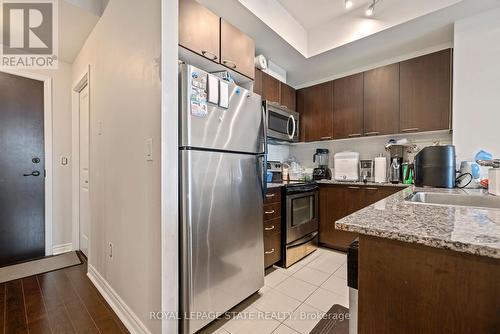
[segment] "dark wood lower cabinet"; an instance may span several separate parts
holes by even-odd
[[[280,261],[281,259],[281,187],[269,189],[264,203],[263,223],[264,237],[264,264],[266,268]]]
[[[319,237],[320,243],[328,247],[346,251],[351,242],[358,237],[358,234],[335,229],[335,221],[336,221],[399,191],[404,187],[382,186],[346,185],[330,185],[320,184],[320,191],[319,208],[320,206]]]
[[[375,333],[379,334],[400,333],[414,334],[421,333],[452,333],[456,334],[475,333],[500,333],[500,260],[496,259],[393,240],[361,235],[359,244],[358,275],[358,334]]]
[[[264,260],[265,268],[269,267],[277,262],[281,260],[281,235],[278,233],[264,233]]]

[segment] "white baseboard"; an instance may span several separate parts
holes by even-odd
[[[111,286],[92,265],[88,264],[88,273],[87,275],[92,282],[128,330],[133,334],[151,334],[150,330],[144,325],[139,318],[121,298]]]
[[[52,248],[52,255],[57,255],[69,252],[73,250],[73,246],[72,243],[65,243],[67,244],[54,245]]]

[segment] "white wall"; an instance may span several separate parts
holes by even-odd
[[[330,152],[330,167],[333,167],[333,154],[344,151],[351,151],[360,152],[360,159],[372,159],[381,154],[388,157],[389,153],[385,151],[385,145],[390,138],[399,139],[406,138],[411,142],[417,145],[417,149],[432,145],[436,142],[443,144],[451,144],[451,136],[449,131],[437,131],[416,134],[366,137],[327,141],[304,143],[300,143],[289,145],[274,146],[269,149],[268,159],[286,156],[286,158],[291,157],[295,157],[302,166],[307,168],[314,167],[313,156],[317,148],[327,148]],[[412,160],[411,154],[408,159]]]
[[[134,325],[147,327],[146,332],[160,333],[161,322],[149,320],[149,311],[159,311],[161,306],[161,287],[160,152],[161,95],[160,90],[159,59],[161,52],[161,0],[117,0],[111,1],[73,64],[73,81],[75,85],[90,64],[90,161],[91,217],[89,267],[96,270],[140,321]],[[145,156],[146,141],[149,137],[153,139],[153,162],[147,162]],[[75,109],[73,116],[73,128],[78,130],[78,116]],[[108,257],[108,242],[113,243],[113,260]],[[97,131],[99,122],[102,124],[102,136]]]
[[[453,111],[453,141],[456,146],[458,160],[471,160],[479,149],[484,149],[493,153],[495,157],[500,157],[500,67],[500,9],[495,9],[482,14],[455,22],[454,51],[454,88]]]

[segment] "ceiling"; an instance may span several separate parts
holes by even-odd
[[[277,0],[302,26],[307,30],[317,27],[329,21],[340,17],[347,14],[349,11],[352,12],[361,8],[365,9],[371,2],[371,0],[363,0],[353,1],[353,6],[348,12],[345,8],[343,0],[314,0],[310,1],[298,0]],[[387,2],[392,0],[383,0]]]
[[[343,6],[343,0],[312,0],[308,1],[292,0],[197,0],[201,3],[255,39],[257,54],[263,54],[271,61],[286,70],[286,82],[294,87],[299,88],[333,79],[375,67],[406,59],[436,50],[453,46],[453,27],[455,21],[500,6],[500,0],[472,0],[454,1],[456,3],[381,30],[332,47],[327,40],[320,40],[325,35],[335,35],[336,29],[331,27],[344,19],[339,9],[332,4],[340,2]],[[309,46],[313,42],[326,49],[314,55],[307,54]],[[385,17],[382,7],[377,7],[374,18],[365,22],[379,22],[378,16]],[[404,4],[410,2],[406,0],[381,0],[385,7],[396,1]],[[413,0],[414,3],[445,3],[440,0]],[[355,10],[365,11],[364,5]],[[328,7],[320,7],[321,3],[326,3]],[[332,11],[323,10],[332,7]],[[276,13],[275,20],[271,20]]]
[[[64,0],[58,2],[59,48],[59,60],[72,64],[94,27],[97,23],[104,8],[104,3],[101,3],[101,0]]]
[[[345,9],[345,0],[315,0],[311,1],[289,0],[237,0],[283,38],[306,58],[311,57],[371,35],[447,7],[462,1],[462,0],[381,0],[376,1],[374,14],[369,17],[364,13],[372,1],[368,0],[352,0],[353,6],[349,9]],[[305,41],[297,41],[294,35],[305,33]]]

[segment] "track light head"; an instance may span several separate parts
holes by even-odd
[[[371,4],[366,10],[365,12],[366,16],[372,16],[374,14],[375,6],[375,5],[377,1],[374,0]]]

